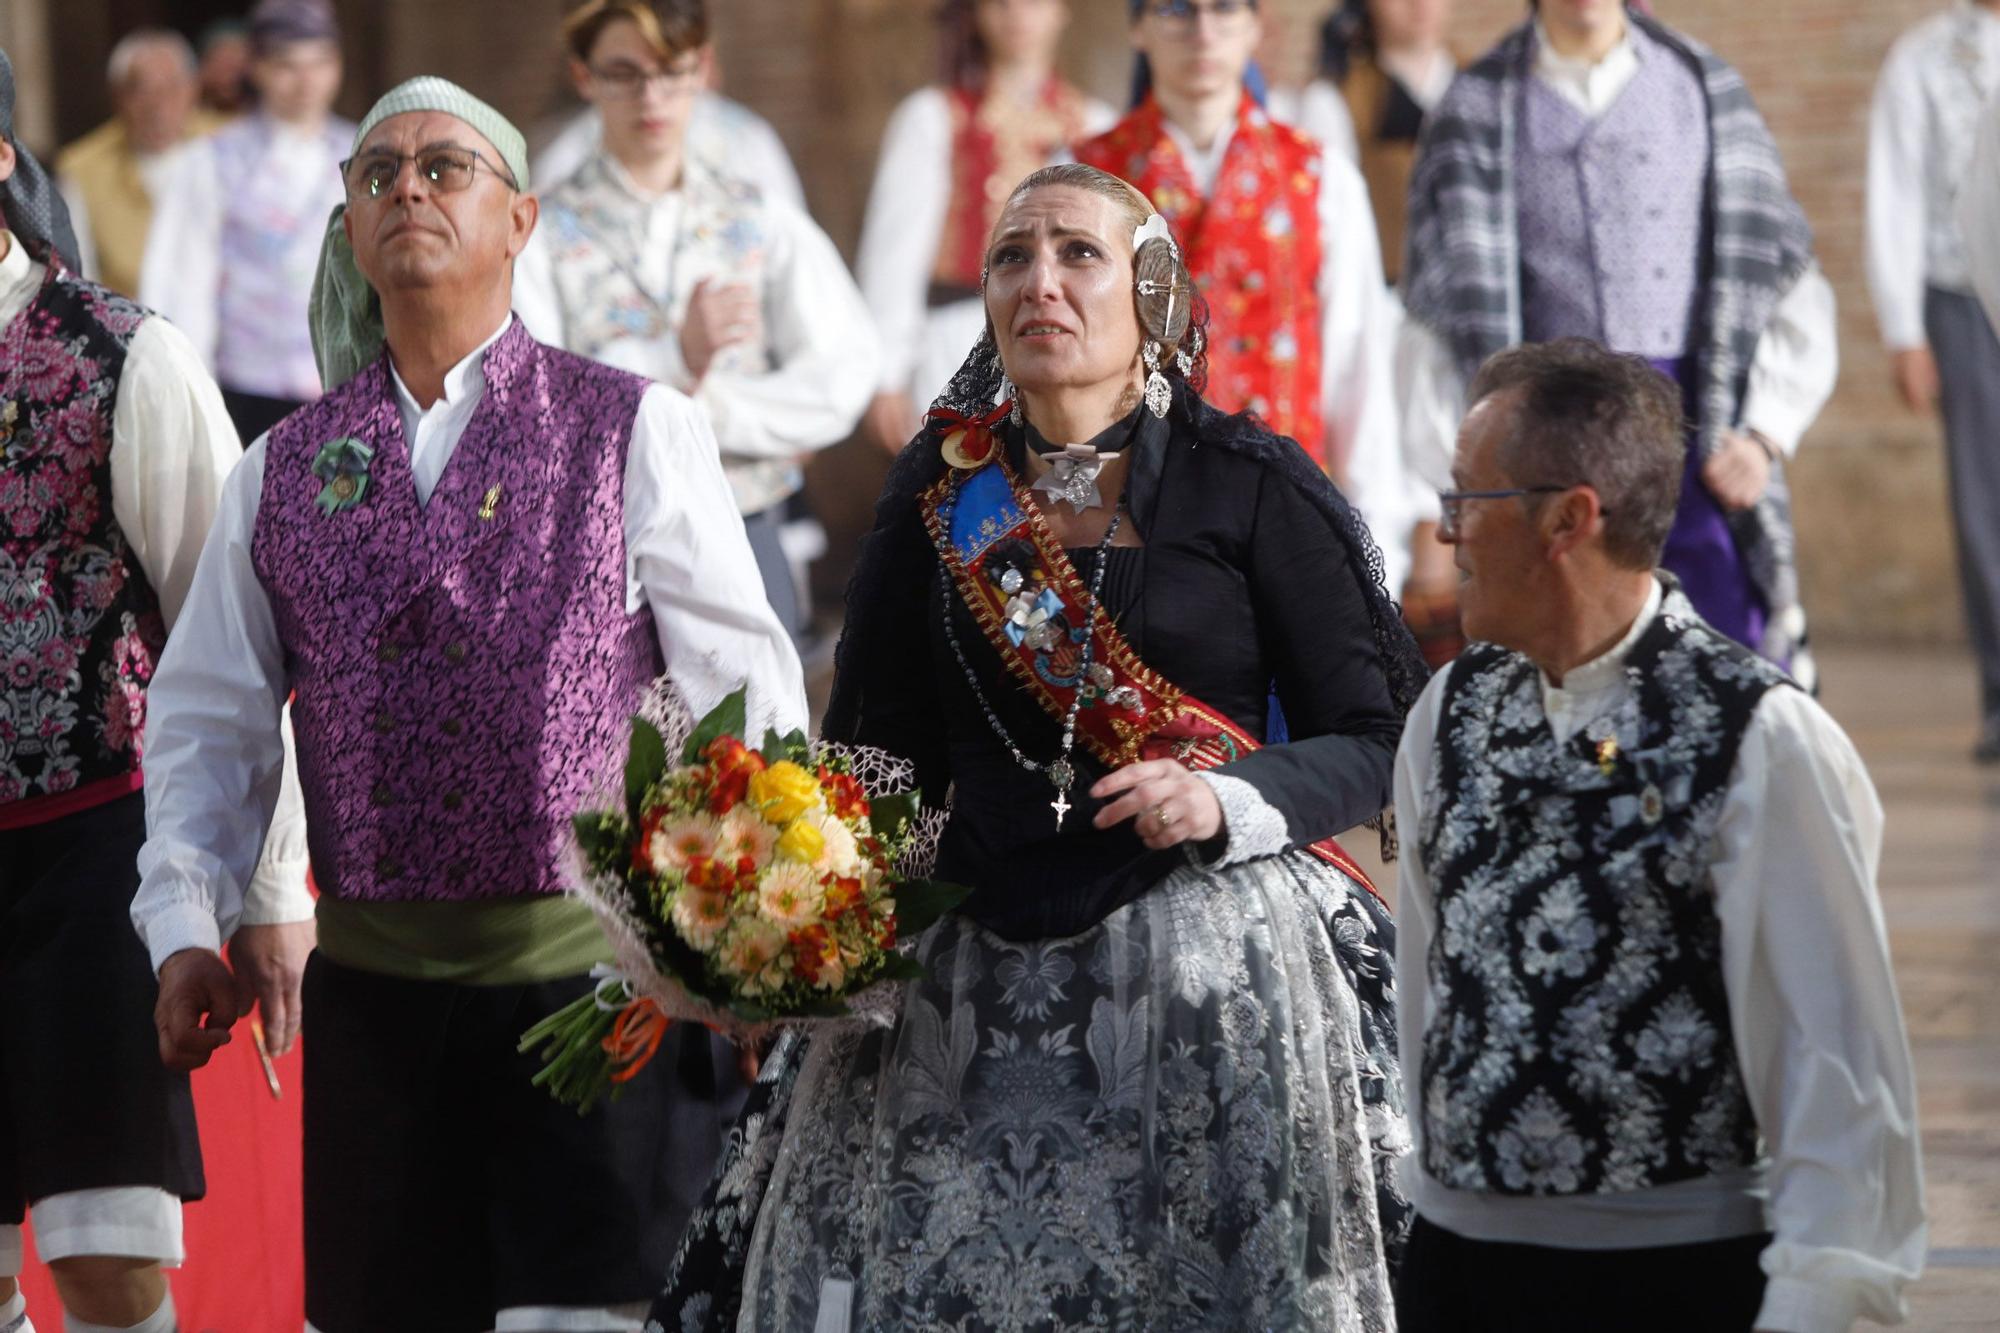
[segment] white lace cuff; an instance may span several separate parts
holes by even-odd
[[[1266,802],[1256,787],[1246,780],[1211,771],[1195,774],[1214,791],[1222,810],[1224,846],[1221,854],[1213,859],[1204,858],[1194,843],[1184,844],[1192,861],[1206,869],[1217,870],[1285,852],[1292,843],[1284,814]]]

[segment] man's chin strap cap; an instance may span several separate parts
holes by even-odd
[[[334,208],[325,233],[309,305],[309,321],[315,357],[324,389],[329,392],[353,377],[381,353],[385,337],[378,295],[359,270],[344,229],[345,204]],[[376,102],[358,126],[353,148],[357,153],[371,131],[390,117],[416,112],[437,112],[462,120],[491,142],[519,190],[529,188],[528,155],[524,136],[513,123],[487,103],[452,82],[435,76],[419,76],[394,87]]]

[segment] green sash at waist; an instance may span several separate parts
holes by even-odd
[[[352,968],[403,978],[469,985],[525,984],[584,974],[612,957],[611,948],[592,910],[581,900],[567,895],[475,901],[360,902],[320,897],[316,911],[319,947],[333,961]]]

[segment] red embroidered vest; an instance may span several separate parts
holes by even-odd
[[[1227,411],[1253,411],[1278,433],[1291,437],[1324,466],[1326,454],[1320,397],[1321,349],[1318,278],[1323,250],[1318,211],[1321,151],[1311,139],[1277,123],[1246,93],[1212,196],[1204,199],[1185,161],[1165,129],[1162,113],[1151,95],[1112,130],[1075,146],[1076,160],[1122,177],[1142,190],[1172,227],[1184,248],[1190,270],[1211,311],[1207,399]]]
[[[987,241],[1009,194],[1020,181],[1047,162],[1057,149],[1081,136],[1085,125],[1086,101],[1081,93],[1060,78],[1050,80],[1035,108],[1024,117],[1014,106],[987,100],[981,90],[960,87],[945,90],[952,121],[950,202],[932,279],[940,285],[970,289],[979,287]]]
[[[102,287],[79,280],[52,263],[39,293],[6,329],[0,348],[0,672],[5,674],[5,707],[0,709],[0,828],[41,822],[138,790],[147,687],[166,637],[157,597],[114,515],[110,466],[114,410],[129,343],[148,311]]]

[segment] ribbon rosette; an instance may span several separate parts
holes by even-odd
[[[328,441],[321,446],[311,466],[311,472],[325,483],[315,500],[323,513],[329,516],[358,504],[366,496],[369,480],[369,469],[374,451],[372,446],[354,436],[343,436]]]

